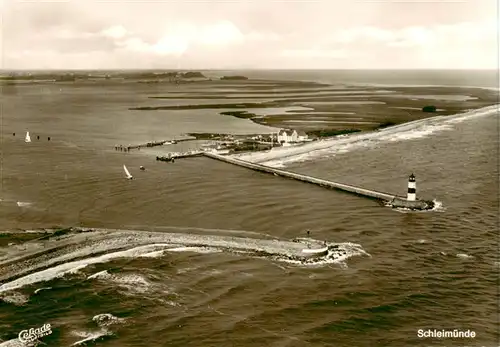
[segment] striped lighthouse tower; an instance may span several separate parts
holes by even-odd
[[[415,201],[416,199],[416,182],[414,174],[413,173],[409,176],[408,187],[407,200],[410,201]]]

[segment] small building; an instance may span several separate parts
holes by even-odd
[[[280,143],[286,143],[297,142],[298,140],[298,134],[296,130],[285,129],[281,129],[278,133],[277,137],[277,141]]]
[[[277,137],[277,141],[280,143],[290,143],[303,142],[308,141],[308,135],[303,131],[299,131],[287,129],[282,129],[278,132]]]
[[[303,142],[308,140],[308,134],[303,131],[299,131],[297,132],[298,136],[298,140],[299,142]]]

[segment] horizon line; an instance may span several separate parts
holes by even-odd
[[[0,72],[9,71],[180,71],[178,70],[187,71],[420,71],[424,70],[431,71],[493,71],[500,72],[500,67],[498,68],[228,68],[224,69],[218,68],[184,68],[186,69],[178,68],[123,68],[119,69],[115,68],[71,68],[63,69],[41,68],[14,68],[0,69]]]

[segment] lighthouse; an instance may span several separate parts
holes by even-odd
[[[415,201],[416,199],[416,182],[414,174],[413,173],[409,176],[408,187],[407,200],[410,201]]]

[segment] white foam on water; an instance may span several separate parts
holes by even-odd
[[[28,207],[32,205],[32,203],[31,202],[27,202],[17,201],[16,203],[18,207]]]
[[[259,164],[266,165],[271,167],[280,168],[284,168],[287,164],[307,161],[312,160],[319,157],[324,158],[328,157],[332,157],[338,154],[346,153],[356,149],[373,147],[376,142],[368,140],[364,140],[356,142],[348,143],[340,143],[334,147],[330,147],[303,153],[286,157],[268,161],[259,161]]]
[[[265,258],[286,261],[292,259],[301,264],[307,263],[324,264],[346,261],[351,255],[366,254],[360,245],[345,243],[338,246],[345,253],[340,254],[337,250],[330,252],[327,256],[320,258],[301,260],[303,258],[296,246],[287,246],[288,241],[281,244],[279,240],[244,239],[225,236],[189,235],[173,235],[158,233],[155,237],[159,243],[153,243],[132,248],[127,250],[111,252],[103,255],[78,260],[70,261],[71,257],[91,254],[84,252],[73,252],[54,259],[65,259],[69,262],[50,267],[24,276],[0,285],[0,293],[6,293],[25,286],[58,278],[70,273],[75,273],[92,264],[105,263],[118,258],[136,258],[164,247],[166,251],[181,252],[194,252],[210,253],[227,251],[231,253],[240,250],[250,251],[247,255],[260,257],[262,251],[267,254]],[[86,277],[89,279],[99,279],[113,282],[132,291],[146,292],[152,284],[139,274],[112,274],[107,271],[102,271]],[[92,249],[106,250],[126,242],[152,240],[151,236],[141,240],[141,234],[128,234],[125,230],[117,232],[116,237],[102,243],[103,247],[92,245]],[[178,244],[186,245],[173,248],[170,240],[173,236],[180,239]],[[46,267],[55,260],[53,259],[45,263]],[[198,246],[205,243],[207,246]],[[163,243],[166,239],[169,243]]]
[[[0,342],[0,347],[24,347],[28,346],[23,343],[17,338],[9,340],[8,341]]]
[[[100,326],[103,327],[116,324],[120,324],[125,322],[125,318],[119,318],[109,313],[102,313],[104,314],[99,314],[94,316],[92,319],[95,322]]]
[[[446,211],[446,207],[443,207],[443,203],[442,202],[435,199],[433,199],[433,201],[434,205],[432,209],[424,210],[415,210],[407,208],[397,207],[398,208],[393,208],[394,211],[401,213],[424,213],[435,212],[439,212],[441,213]],[[392,203],[388,202],[384,205],[392,208]]]
[[[163,256],[165,252],[165,250],[157,250],[159,251],[155,251],[147,253],[140,255],[140,257],[151,258],[158,258]]]
[[[150,287],[151,287],[151,283],[142,276],[137,274],[111,274],[106,270],[92,275],[86,278],[91,279],[103,280],[111,282],[132,292],[136,292],[143,293],[147,292]]]
[[[465,113],[451,116],[446,116],[447,120],[446,121],[447,124],[455,124],[470,120],[487,116],[497,113],[498,116],[500,104],[491,106],[476,110],[471,110]]]
[[[107,270],[103,270],[103,271],[98,272],[87,277],[87,280],[91,279],[102,278],[106,278],[110,275]]]
[[[357,256],[365,256],[372,257],[369,253],[365,251],[361,245],[355,243],[347,242],[345,243],[326,243],[330,247],[327,255],[303,260],[295,260],[279,256],[273,256],[272,259],[282,262],[307,267],[321,267],[330,264],[334,264],[339,265],[344,268],[348,268],[346,262],[349,258]],[[332,246],[336,246],[337,248],[333,250]]]
[[[143,293],[147,291],[151,286],[150,282],[146,280],[143,276],[135,274],[125,274],[123,275],[117,275],[110,278],[113,282],[134,292],[139,292]]]
[[[163,304],[174,307],[177,307],[182,306],[178,303],[170,300],[167,300],[159,299],[159,303],[160,302]]]
[[[187,252],[206,253],[204,254],[213,253],[218,253],[222,252],[222,250],[214,248],[208,247],[198,247],[184,246],[182,247],[170,248],[164,251],[173,252]]]
[[[187,273],[188,272],[195,271],[199,268],[197,267],[186,267],[188,268],[177,269],[177,274]]]
[[[283,167],[288,163],[298,162],[315,159],[321,157],[335,156],[336,154],[349,152],[361,148],[373,148],[378,144],[405,141],[424,138],[440,132],[454,130],[453,125],[480,117],[489,116],[496,114],[498,115],[499,105],[494,105],[474,110],[459,114],[447,116],[438,116],[414,121],[390,127],[367,133],[355,133],[345,136],[316,141],[307,143],[300,146],[282,147],[276,147],[268,151],[246,153],[230,156],[247,161],[275,167]]]
[[[204,272],[202,273],[210,276],[214,276],[219,275],[224,273],[223,271],[216,269],[212,269]]]
[[[34,294],[36,294],[41,291],[44,290],[49,290],[53,288],[51,287],[41,287],[43,288],[39,288],[34,291]]]
[[[17,306],[21,306],[25,304],[29,301],[29,297],[23,294],[15,292],[11,292],[13,293],[6,293],[2,295],[0,295],[0,299],[5,302],[8,303],[13,304]]]
[[[83,269],[88,265],[86,264],[80,264],[82,265],[78,265],[70,269],[65,273],[68,274],[75,274],[79,273],[79,271]]]
[[[84,339],[78,341],[72,344],[72,346],[78,346],[83,345],[89,342],[94,341],[102,337],[112,335],[112,332],[109,331],[105,329],[101,329],[101,330],[94,332],[77,331],[73,331],[72,334],[78,337],[83,337]]]
[[[435,199],[433,199],[434,206],[432,210],[430,211],[439,212],[444,212],[446,211],[446,207],[443,207],[443,203],[442,202]]]
[[[137,257],[142,254],[150,252],[162,244],[157,244],[153,245],[141,246],[128,250],[110,253],[96,257],[66,263],[50,268],[31,274],[22,277],[10,282],[4,284],[0,286],[0,293],[9,291],[36,283],[50,280],[61,277],[68,273],[73,273],[82,269],[91,264],[104,263],[118,258],[129,257]],[[167,243],[166,246],[170,246]]]
[[[443,124],[430,124],[424,125],[421,128],[410,131],[403,132],[399,133],[395,133],[384,136],[378,138],[378,142],[397,142],[424,138],[436,133],[448,130],[453,130],[453,127],[451,125]]]

